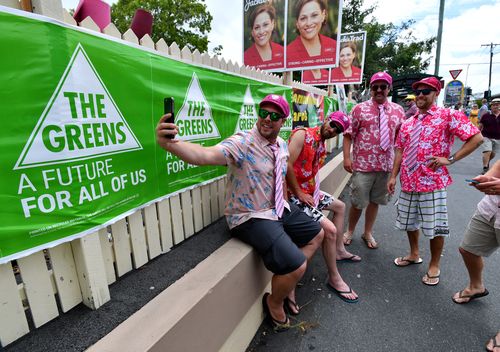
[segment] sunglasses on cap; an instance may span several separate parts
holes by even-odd
[[[370,87],[372,91],[378,91],[379,88],[383,91],[387,89],[388,87],[388,85],[382,84],[380,85],[373,85]]]
[[[269,116],[270,120],[275,122],[285,117],[281,114],[276,112],[272,112],[262,108],[259,108],[258,113],[259,117],[263,119],[264,119]]]

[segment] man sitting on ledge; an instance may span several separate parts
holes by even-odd
[[[238,133],[213,146],[206,147],[172,138],[178,133],[176,124],[166,122],[170,114],[163,115],[156,128],[157,143],[164,149],[174,154],[186,162],[196,165],[228,165],[225,211],[224,211],[231,235],[252,246],[262,258],[267,269],[273,272],[271,294],[267,293],[263,296],[262,303],[269,322],[276,331],[282,331],[290,328],[289,319],[284,309],[284,302],[291,294],[306,269],[307,261],[321,244],[324,236],[320,224],[314,221],[293,204],[287,203],[285,177],[287,168],[288,150],[286,142],[278,134],[290,112],[288,103],[282,96],[272,94],[265,97],[259,104],[259,118],[252,130]]]

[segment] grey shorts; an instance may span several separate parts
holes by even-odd
[[[350,189],[350,195],[352,206],[358,209],[363,209],[367,207],[370,202],[381,205],[386,205],[390,200],[390,196],[387,190],[387,185],[390,174],[387,172],[362,172],[354,171],[351,178]]]
[[[447,193],[445,189],[429,192],[401,192],[397,201],[397,212],[396,227],[401,230],[408,231],[414,231],[420,229],[424,235],[429,238],[433,238],[436,236],[448,236],[449,232],[447,202]]]
[[[490,139],[486,137],[483,137],[483,141],[482,145],[483,153],[486,152],[492,152],[492,151],[498,154],[499,147],[500,145],[500,141],[495,139]]]
[[[495,217],[488,221],[487,219],[476,211],[476,212],[471,219],[466,229],[464,237],[460,247],[475,255],[483,257],[488,257],[500,247],[500,229],[494,229]]]
[[[285,208],[283,216],[278,220],[270,220],[266,219],[252,218],[241,224],[231,229],[231,235],[252,246],[259,254],[262,258],[267,269],[275,274],[284,275],[292,272],[299,268],[306,260],[305,256],[299,248],[306,245],[320,233],[322,227],[319,223],[314,221],[295,205],[290,203],[290,212]]]
[[[301,210],[315,221],[319,222],[324,216],[322,210],[328,207],[335,199],[333,196],[325,192],[321,191],[319,203],[317,207],[313,207],[307,204],[302,203],[299,199],[292,195],[289,200],[292,203],[298,206]]]

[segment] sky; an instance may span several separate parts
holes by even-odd
[[[500,10],[500,0],[445,0],[445,4],[439,74],[447,83],[452,80],[449,70],[462,70],[457,79],[463,82],[465,86],[471,87],[474,95],[478,93],[482,97],[484,91],[488,90],[490,54],[489,43],[500,44],[500,27],[497,23]],[[417,22],[411,27],[417,39],[425,39],[438,34],[440,0],[416,0],[408,1],[384,0],[364,0],[365,6],[376,5],[377,7],[373,15],[379,23],[386,23],[391,22],[397,25],[406,20],[413,19]],[[222,56],[227,60],[242,64],[243,14],[243,0],[205,0],[209,11],[213,15],[212,29],[208,36],[209,42],[209,51],[218,44],[223,46]],[[500,45],[493,48],[493,60],[491,80],[491,88],[492,94],[500,94]],[[64,7],[68,9],[76,8],[79,0],[62,0]],[[431,56],[431,65],[426,73],[434,74],[435,68],[435,48]],[[404,8],[394,9],[397,3],[401,4]],[[104,0],[112,5],[117,0]]]

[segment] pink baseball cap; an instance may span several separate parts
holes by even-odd
[[[142,9],[137,9],[135,13],[130,27],[135,34],[140,40],[145,34],[149,34],[151,36],[152,32],[153,18],[152,14],[146,10]]]
[[[335,111],[337,112],[333,112],[328,115],[328,119],[330,123],[330,126],[333,127],[332,124],[334,124],[342,130],[339,132],[343,132],[348,129],[350,125],[350,121],[347,115],[344,113],[340,111]]]
[[[285,118],[289,117],[290,112],[290,108],[288,103],[283,97],[283,96],[275,94],[269,94],[260,102],[259,107],[261,107],[266,104],[270,104],[276,107],[284,117]]]
[[[370,85],[374,82],[379,80],[384,81],[390,85],[392,85],[392,78],[388,73],[384,72],[378,72],[373,75],[372,76],[370,80]]]
[[[439,93],[441,89],[441,82],[435,77],[426,77],[412,84],[412,89],[416,89],[417,86],[421,84],[427,85]]]
[[[111,22],[111,12],[110,5],[103,1],[99,0],[80,0],[80,1],[74,13],[73,17],[78,23],[83,21],[86,17],[91,17],[93,21],[97,24],[101,31],[108,26]]]

